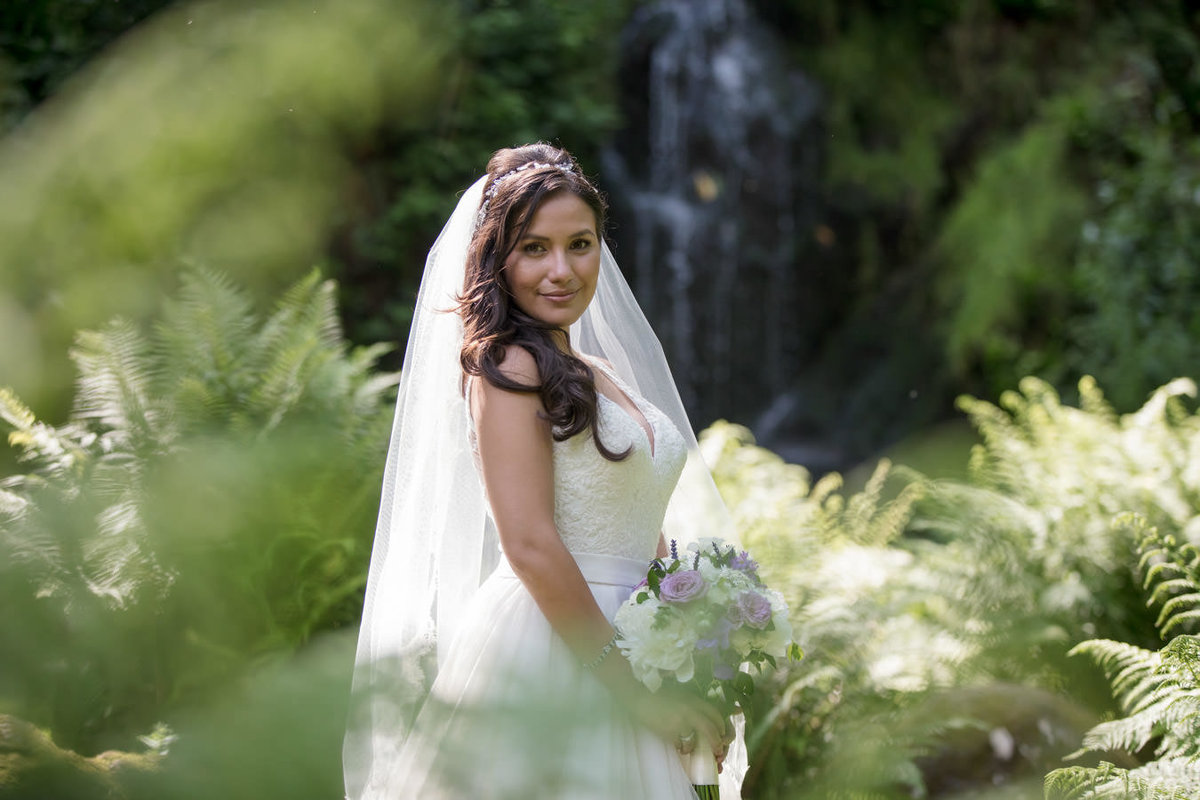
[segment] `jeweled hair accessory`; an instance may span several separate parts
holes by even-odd
[[[555,168],[566,174],[575,174],[573,164],[557,162],[553,163],[534,162],[530,161],[496,178],[484,194],[484,198],[476,218],[475,227],[478,228],[487,213],[491,200],[497,192],[500,184],[521,172],[531,169]]]

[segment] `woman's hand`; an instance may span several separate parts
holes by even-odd
[[[656,692],[650,692],[639,684],[638,690],[625,700],[629,713],[638,723],[674,744],[682,754],[692,753],[696,744],[701,739],[710,745],[719,764],[732,737],[732,725],[713,704],[695,695],[677,684],[667,682]]]

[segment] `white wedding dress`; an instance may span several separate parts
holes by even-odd
[[[634,724],[614,703],[606,688],[585,670],[552,628],[503,558],[477,592],[413,729],[384,783],[387,798],[522,799],[684,800],[695,796],[672,742]],[[600,456],[588,431],[553,445],[555,521],[562,539],[576,559],[602,611],[610,620],[645,574],[649,560],[654,557],[667,505],[687,456],[685,441],[668,417],[623,384],[607,367],[594,362],[636,405],[653,432],[653,442],[640,422],[603,393],[598,400],[598,431],[608,449],[618,452],[634,447],[627,459],[615,463]]]

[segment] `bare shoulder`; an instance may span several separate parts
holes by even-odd
[[[511,344],[506,346],[504,356],[497,366],[500,372],[506,377],[517,382],[528,385],[540,385],[540,375],[535,358],[530,351],[519,345]]]
[[[497,386],[487,379],[472,380],[469,399],[471,419],[478,436],[478,445],[486,480],[489,465],[512,464],[514,459],[528,466],[531,453],[549,452],[551,429],[540,394],[535,391],[512,390]],[[503,376],[519,384],[536,386],[540,384],[538,369],[533,355],[520,346],[509,346],[498,366]]]
[[[469,382],[469,399],[472,416],[477,425],[488,412],[505,418],[538,417],[543,408],[540,395],[533,391],[516,391],[497,386],[487,379],[476,379]],[[541,382],[535,358],[529,351],[518,345],[508,345],[503,358],[497,366],[503,376],[519,384],[527,386],[539,386]]]
[[[610,373],[614,372],[615,369],[611,362],[606,359],[596,355],[583,353],[577,354],[581,360],[590,366],[594,366],[598,365],[604,370]]]

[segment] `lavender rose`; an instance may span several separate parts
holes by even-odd
[[[771,620],[772,610],[770,603],[766,598],[756,592],[746,591],[740,594],[736,602],[737,615],[745,625],[758,629],[764,629]]]
[[[706,592],[708,587],[700,573],[694,570],[682,570],[664,576],[659,585],[659,597],[662,602],[681,604],[686,603],[701,596]]]

